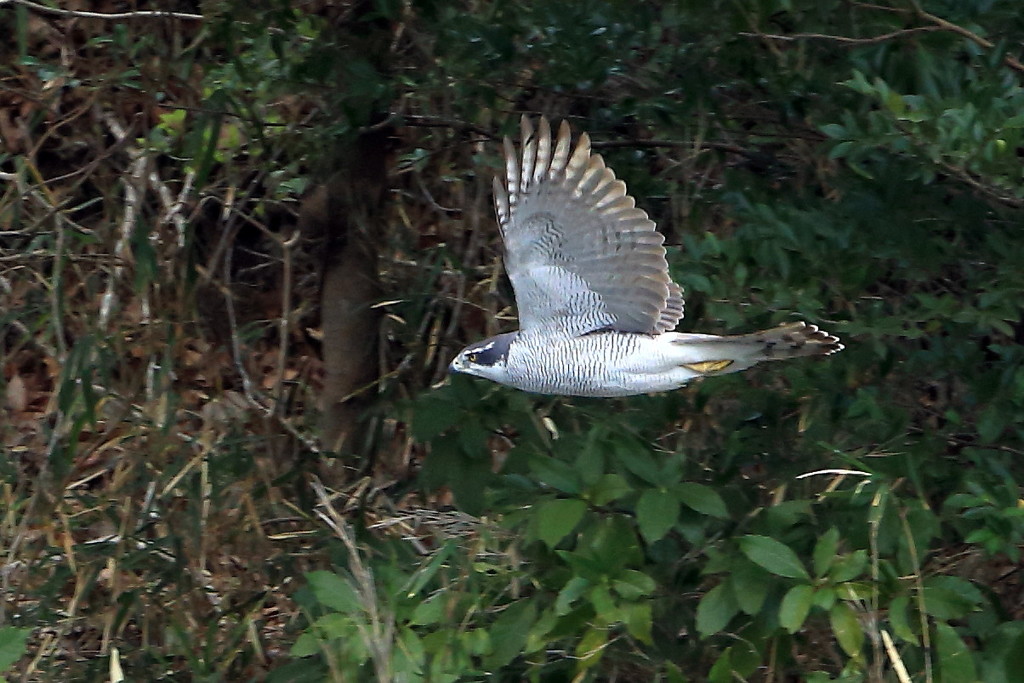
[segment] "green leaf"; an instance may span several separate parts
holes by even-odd
[[[795,633],[800,630],[809,613],[815,593],[814,589],[811,585],[803,584],[792,587],[785,595],[779,609],[779,624],[791,633]]]
[[[357,592],[349,580],[333,572],[322,570],[307,572],[306,577],[312,591],[320,603],[339,612],[348,613],[354,613],[362,610],[362,606]]]
[[[821,132],[827,136],[834,139],[841,139],[847,137],[847,131],[845,127],[839,124],[831,123],[833,124],[826,124],[820,127]]]
[[[731,660],[731,647],[726,649],[711,668],[708,674],[708,679],[710,683],[729,683],[735,680],[733,673],[733,668]]]
[[[834,582],[840,583],[849,581],[858,577],[866,570],[868,563],[868,555],[866,551],[861,549],[839,558],[828,571],[828,577]]]
[[[563,435],[561,447],[566,449],[573,448],[579,452],[574,464],[574,468],[583,483],[590,489],[589,495],[592,499],[599,495],[594,492],[595,487],[600,485],[601,476],[605,476],[606,465],[603,450],[595,437],[603,433],[603,429],[594,429],[589,436],[585,444],[574,445],[577,440],[573,434]],[[621,479],[621,475],[613,475]]]
[[[633,489],[621,474],[604,474],[587,492],[587,496],[595,505],[602,506],[618,499],[632,492]]]
[[[819,608],[826,612],[830,610],[837,600],[837,592],[835,588],[828,586],[824,586],[816,588],[811,606]]]
[[[493,476],[490,461],[480,458],[469,458],[463,457],[457,466],[449,471],[447,482],[453,493],[460,508],[469,515],[479,515],[483,512],[485,505],[485,494],[487,483]]]
[[[1001,624],[986,640],[981,662],[982,669],[979,678],[986,683],[1015,683],[1019,678],[1020,671],[1024,671],[1024,621],[1014,621]]]
[[[321,650],[321,642],[312,632],[307,631],[299,635],[289,653],[294,657],[306,657],[318,654]]]
[[[590,550],[589,554],[597,564],[604,575],[618,575],[620,571],[628,566],[642,561],[643,554],[634,523],[631,519],[623,515],[606,515],[598,523],[587,527],[586,532],[581,539],[582,545]]]
[[[636,505],[637,522],[640,532],[648,543],[652,543],[664,537],[677,521],[680,510],[679,500],[669,491],[657,489],[647,489],[641,496]]]
[[[652,644],[652,604],[648,601],[623,605],[619,608],[627,630],[634,638],[645,644]]]
[[[418,594],[448,560],[449,556],[455,551],[457,544],[453,541],[448,541],[442,547],[435,551],[429,560],[418,568],[402,588],[406,598],[411,598]]]
[[[566,615],[571,609],[572,604],[582,595],[591,584],[591,582],[584,578],[579,576],[573,576],[562,588],[555,601],[554,612],[557,615]]]
[[[440,623],[444,614],[444,609],[446,605],[445,597],[446,593],[440,592],[417,604],[410,618],[410,623],[414,625],[429,625]]]
[[[969,650],[954,629],[946,623],[938,622],[935,625],[935,646],[938,657],[939,680],[943,683],[973,683],[978,680],[973,658]]]
[[[626,599],[633,600],[652,594],[656,588],[656,584],[655,580],[646,574],[636,570],[629,569],[624,571],[614,580],[612,585],[618,595]]]
[[[727,580],[713,588],[702,598],[698,606],[696,616],[696,625],[699,633],[705,637],[723,631],[738,610],[738,606],[733,596],[733,591]]]
[[[978,421],[978,434],[982,443],[987,444],[992,443],[997,440],[1004,430],[1007,424],[1008,420],[1011,416],[1005,413],[1002,405],[997,406],[993,405],[985,410]]]
[[[736,601],[740,608],[745,614],[752,615],[756,614],[760,611],[774,579],[760,567],[752,563],[741,560],[735,563],[730,575],[730,581]]]
[[[892,600],[889,606],[888,612],[889,622],[895,635],[904,641],[912,643],[916,645],[919,641],[917,636],[911,626],[908,618],[909,602],[909,596],[901,595]]]
[[[606,625],[614,623],[619,620],[619,612],[617,604],[606,584],[599,584],[592,587],[588,594],[588,598],[599,623]]]
[[[970,582],[962,578],[951,576],[933,576],[925,580],[922,597],[925,612],[938,619],[946,620],[964,617],[973,610],[983,599],[979,590]]]
[[[426,657],[426,652],[421,639],[415,630],[407,626],[399,631],[397,647],[393,648],[391,656],[391,667],[395,680],[411,680],[422,679],[422,670]]]
[[[837,602],[829,612],[831,626],[835,637],[843,650],[851,657],[860,657],[864,639],[864,632],[854,611],[850,606],[843,602]]]
[[[553,548],[576,527],[583,517],[587,508],[585,501],[578,499],[552,499],[537,504],[532,511],[535,528],[535,537],[545,543],[548,547]]]
[[[732,683],[736,681],[744,681],[751,680],[752,676],[759,665],[761,659],[756,650],[747,643],[742,642],[736,645],[732,645],[725,649],[710,671],[707,680],[711,683]]]
[[[536,619],[537,611],[535,602],[531,600],[521,600],[512,603],[500,614],[490,629],[491,642],[493,649],[487,660],[489,667],[498,668],[505,666],[521,653],[531,627]]]
[[[577,670],[585,670],[597,664],[606,648],[605,648],[608,638],[608,633],[607,629],[595,628],[590,628],[584,634],[577,645],[575,653],[579,661],[577,663]]]
[[[672,488],[683,504],[696,511],[717,518],[728,518],[728,512],[726,505],[720,495],[710,487],[696,483],[684,482]]]
[[[343,642],[349,659],[361,660],[368,658],[369,654],[365,646],[365,641],[357,636],[359,626],[362,622],[346,614],[332,612],[318,618],[314,621],[310,630],[321,643],[329,641]]]
[[[26,646],[27,640],[33,629],[9,627],[0,627],[0,673],[12,667],[26,652]]]
[[[834,145],[828,153],[828,158],[832,160],[838,159],[846,156],[853,147],[854,143],[851,141],[843,141]]]
[[[471,459],[475,459],[479,460],[486,459],[490,465],[489,451],[486,443],[491,433],[478,422],[469,422],[471,423],[461,425],[456,433],[459,442],[465,454]]]
[[[552,639],[550,634],[557,626],[559,622],[559,618],[553,609],[547,609],[536,619],[531,627],[525,644],[523,650],[524,654],[529,654],[541,651],[545,648]]]
[[[530,458],[530,467],[536,477],[545,484],[557,490],[574,495],[579,494],[582,490],[582,481],[578,472],[568,463],[542,454],[538,454]]]
[[[838,548],[839,540],[839,534],[838,529],[832,527],[820,537],[814,548],[813,555],[813,562],[814,574],[819,577],[823,576],[835,559]]]
[[[775,575],[791,578],[810,579],[809,575],[797,556],[788,546],[774,539],[765,536],[755,535],[747,535],[739,539],[739,545],[741,550],[749,559]]]
[[[664,485],[663,477],[661,469],[653,456],[649,453],[642,451],[638,451],[620,459],[623,466],[628,470],[639,477],[647,483],[657,485]]]

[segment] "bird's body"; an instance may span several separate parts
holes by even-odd
[[[683,314],[682,289],[670,279],[661,234],[598,155],[592,155],[585,132],[570,155],[570,131],[564,121],[554,142],[546,119],[542,119],[537,136],[524,116],[522,156],[505,139],[506,185],[495,180],[495,202],[506,250],[506,267],[516,293],[521,329],[468,346],[452,361],[451,370],[471,374],[527,391],[548,394],[611,397],[673,390],[696,378],[739,371],[763,361],[833,353],[843,348],[837,338],[799,321],[748,335],[723,336],[671,332]]]
[[[686,345],[674,343],[675,333],[648,335],[610,331],[601,331],[577,337],[566,337],[554,340],[524,333],[510,349],[509,362],[509,385],[527,391],[546,394],[563,394],[569,385],[575,396],[613,397],[671,390],[679,387],[700,374],[685,367],[686,363],[697,361]]]

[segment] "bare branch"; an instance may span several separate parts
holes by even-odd
[[[862,45],[876,44],[903,38],[920,33],[936,32],[946,30],[939,26],[921,26],[907,29],[903,29],[876,36],[861,38],[815,33],[798,33],[787,35],[740,32],[740,36],[791,42],[801,40],[822,40],[840,43],[846,46],[854,47]]]
[[[987,49],[991,49],[996,46],[993,42],[963,27],[931,14],[918,8],[917,15],[924,19],[947,31],[955,33],[973,42],[978,45]],[[1005,55],[1003,59],[1004,63],[1009,67],[1021,73],[1024,73],[1024,63],[1009,55]]]
[[[996,46],[993,42],[963,27],[923,10],[917,2],[912,0],[913,9],[891,7],[865,2],[851,1],[850,6],[875,11],[899,14],[907,16],[912,14],[934,25],[937,29],[955,33],[987,49],[991,49]],[[1003,59],[1004,64],[1016,71],[1024,73],[1024,63],[1012,56],[1006,55]],[[918,29],[906,29],[909,30],[920,30],[927,27],[918,27]]]
[[[193,21],[204,21],[203,15],[169,11],[149,10],[144,10],[128,12],[110,13],[70,10],[51,7],[26,0],[0,0],[0,7],[7,5],[19,5],[40,13],[60,16],[84,18],[95,18],[109,20],[117,20],[141,18],[169,18]]]

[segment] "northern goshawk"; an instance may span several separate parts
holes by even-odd
[[[508,138],[504,138],[506,185],[494,179],[495,205],[505,247],[505,264],[518,306],[520,329],[465,347],[451,363],[450,370],[477,376],[522,390],[546,394],[611,397],[673,390],[693,379],[741,371],[763,361],[832,354],[844,348],[837,338],[803,321],[749,334],[726,336],[672,332],[684,313],[683,289],[670,279],[663,236],[598,154],[592,154],[589,136],[584,132],[572,151],[570,127],[564,120],[554,141],[547,118],[541,118],[536,135],[528,117],[523,116],[521,158]]]

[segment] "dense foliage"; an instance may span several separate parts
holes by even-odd
[[[164,680],[685,680],[1014,681],[1024,666],[1021,554],[1024,501],[1024,165],[1024,12],[1014,2],[924,0],[878,4],[839,0],[454,2],[247,3],[225,0],[114,21],[15,1],[0,4],[0,31],[17,39],[0,47],[0,181],[0,350],[3,354],[0,460],[0,665],[38,678]],[[740,332],[803,318],[841,336],[848,349],[824,362],[800,361],[706,381],[669,394],[602,401],[533,396],[462,377],[439,383],[452,352],[470,340],[514,327],[511,290],[501,277],[488,191],[501,135],[514,135],[522,111],[542,113],[584,130],[667,236],[673,273],[688,295],[684,331]],[[380,259],[380,374],[359,452],[331,453],[315,445],[316,396],[322,379],[315,339],[318,246],[294,236],[303,195],[335,169],[361,133],[388,128],[389,200],[374,238]],[[328,488],[313,474],[323,462],[342,465]]]

